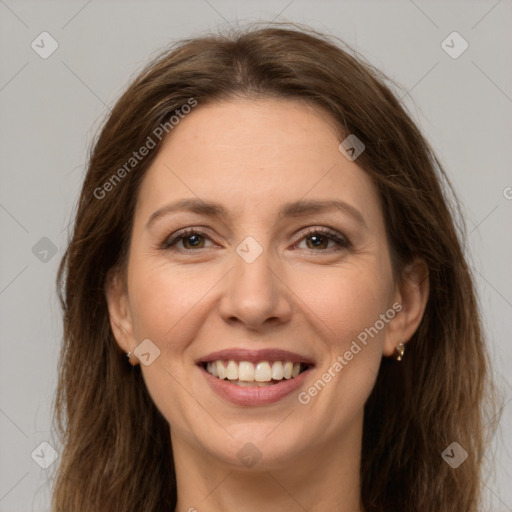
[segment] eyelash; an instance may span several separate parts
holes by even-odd
[[[302,235],[302,237],[299,242],[308,237],[314,235],[320,235],[337,243],[339,247],[333,250],[340,250],[350,248],[351,244],[347,238],[332,229],[326,228],[308,228]],[[195,228],[186,228],[169,237],[166,238],[161,245],[161,250],[171,250],[185,252],[198,252],[194,249],[177,249],[173,247],[176,243],[193,235],[199,235],[209,239],[208,234]],[[329,252],[334,248],[321,250],[309,249],[314,252]]]

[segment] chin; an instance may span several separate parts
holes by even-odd
[[[302,428],[286,428],[281,424],[284,416],[277,421],[263,421],[238,423],[233,425],[223,424],[227,431],[223,430],[213,437],[207,433],[208,437],[204,439],[200,449],[209,453],[211,457],[227,465],[237,469],[248,469],[256,471],[268,471],[280,469],[291,464],[307,448],[309,444]]]

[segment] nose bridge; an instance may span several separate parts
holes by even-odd
[[[238,245],[233,256],[233,263],[234,267],[226,283],[226,288],[220,304],[220,312],[224,319],[230,321],[237,319],[251,328],[257,328],[272,318],[274,322],[285,321],[289,318],[291,308],[285,287],[278,274],[280,265],[276,265],[276,261],[271,252],[253,237],[249,236]]]

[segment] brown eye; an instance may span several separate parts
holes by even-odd
[[[177,250],[193,251],[195,249],[201,249],[205,248],[205,240],[209,239],[204,232],[193,229],[189,229],[177,233],[163,242],[162,249],[170,249],[175,247],[178,243],[182,242],[182,246],[177,248]]]
[[[336,231],[324,228],[314,228],[306,232],[303,236],[301,240],[306,240],[307,249],[318,252],[323,252],[329,250],[339,250],[350,247],[350,242],[342,235]],[[160,247],[165,250],[172,250],[193,251],[196,249],[206,249],[205,242],[210,239],[205,233],[196,229],[187,229],[179,232],[166,239]],[[331,241],[335,246],[328,247]],[[181,242],[183,246],[177,246]]]
[[[306,240],[307,249],[310,249],[319,252],[328,249],[335,249],[339,250],[343,248],[347,248],[350,246],[350,242],[342,235],[329,229],[323,229],[315,228],[310,230],[309,230],[301,240]],[[329,242],[334,242],[334,247],[328,247]]]
[[[201,248],[204,246],[204,239],[201,241],[202,236],[198,234],[192,234],[181,238],[180,240],[182,240],[184,245],[184,248],[188,249]],[[187,244],[190,244],[190,247],[187,247]]]
[[[323,248],[323,249],[327,248],[328,243],[331,241],[329,238],[322,235],[309,235],[306,239],[306,240],[311,241],[312,247],[308,247],[311,248]]]

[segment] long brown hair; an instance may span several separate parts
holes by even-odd
[[[366,146],[356,162],[371,176],[380,191],[397,280],[412,257],[419,256],[428,264],[430,294],[422,322],[407,346],[406,358],[399,365],[384,357],[374,389],[365,406],[361,468],[362,500],[366,512],[476,511],[479,507],[482,465],[486,443],[485,406],[492,390],[489,365],[472,279],[460,242],[464,232],[446,174],[426,140],[386,83],[389,79],[341,41],[301,25],[273,23],[182,40],[153,60],[138,76],[114,106],[93,146],[77,209],[71,240],[60,265],[57,281],[63,312],[64,330],[54,417],[63,447],[53,492],[52,511],[158,512],[175,510],[176,484],[168,423],[150,399],[139,366],[130,367],[115,341],[109,325],[105,288],[108,273],[125,265],[138,187],[161,145],[154,132],[165,123],[172,136],[169,118],[192,99],[200,105],[235,97],[301,99],[329,114],[344,135],[355,134]],[[441,454],[454,441],[470,455],[456,470],[446,463]],[[157,146],[132,168],[125,167],[134,151],[146,144],[151,135]]]

